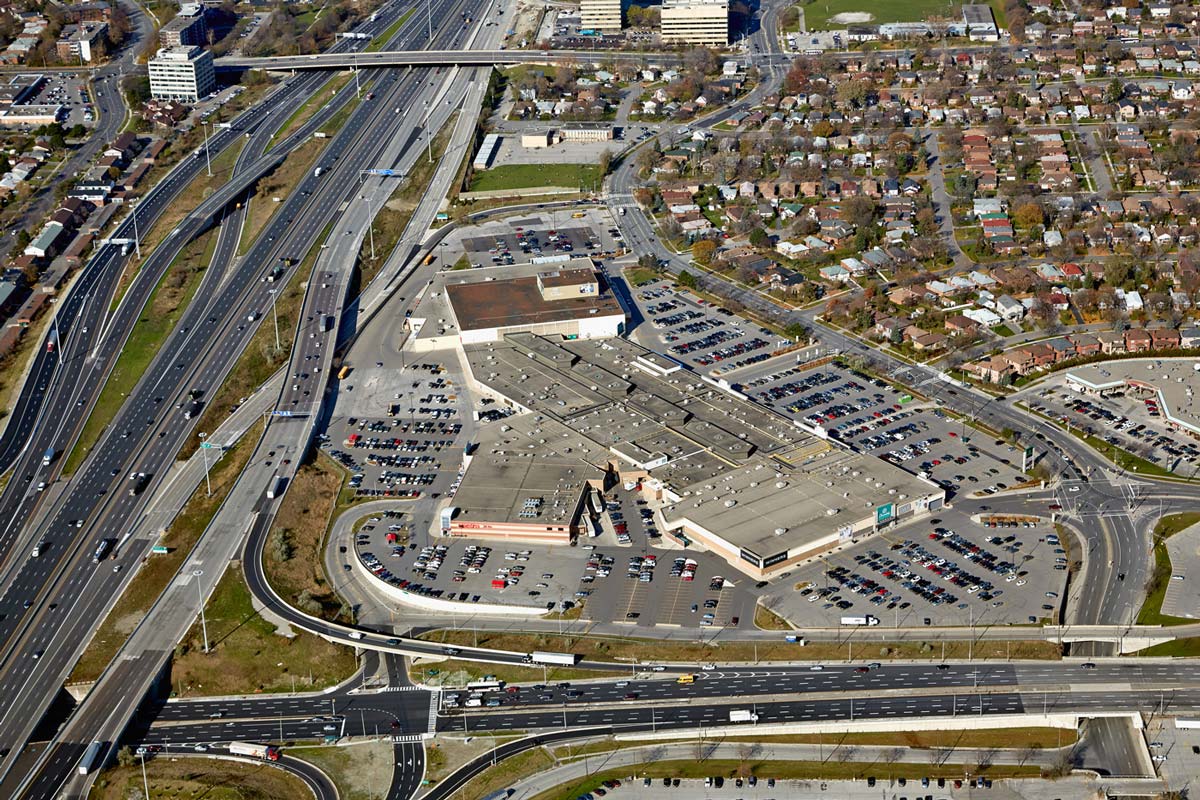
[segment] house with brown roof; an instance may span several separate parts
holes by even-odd
[[[1085,333],[1075,334],[1068,337],[1074,345],[1077,355],[1082,356],[1089,356],[1098,354],[1100,351],[1100,345],[1099,340],[1095,337]]]
[[[1153,345],[1153,340],[1149,332],[1144,329],[1138,328],[1133,328],[1125,332],[1125,346],[1126,352],[1135,353],[1149,351]]]
[[[1149,333],[1152,341],[1152,346],[1153,350],[1175,349],[1179,348],[1181,339],[1179,331],[1173,328],[1162,327],[1149,329]]]
[[[961,314],[955,314],[946,318],[944,323],[947,331],[951,336],[968,335],[974,335],[978,330],[979,326],[977,322]]]

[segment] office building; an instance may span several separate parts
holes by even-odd
[[[175,100],[194,103],[215,90],[215,78],[212,54],[197,47],[184,47],[159,49],[155,58],[149,61],[148,68],[152,95],[159,100]]]
[[[160,46],[164,48],[172,48],[184,46],[202,46],[206,44],[207,34],[207,27],[203,7],[197,4],[184,4],[175,18],[162,27],[159,32],[159,38]]]
[[[720,47],[728,44],[729,16],[729,0],[664,0],[661,11],[662,37],[663,42]]]
[[[56,52],[63,61],[70,63],[90,63],[102,57],[105,53],[106,37],[108,30],[108,23],[89,23],[71,24],[64,26],[56,43]]]
[[[624,0],[581,0],[580,10],[581,20],[580,31],[592,31],[605,34],[618,34],[622,31],[623,17],[623,6]]]

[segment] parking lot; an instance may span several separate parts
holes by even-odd
[[[1054,617],[1060,608],[1067,575],[1068,549],[1045,520],[1012,521],[994,526],[972,522],[965,514],[950,509],[931,519],[883,533],[793,570],[769,591],[769,605],[798,626],[838,626],[841,615],[874,616],[884,625],[910,626],[933,625],[1024,624]]]
[[[473,226],[464,235],[452,234],[439,247],[438,255],[444,268],[451,268],[464,255],[469,267],[476,268],[536,263],[545,263],[548,270],[553,267],[555,255],[563,260],[575,256],[610,257],[624,246],[607,210],[581,207],[576,211],[564,211],[520,217]]]
[[[448,491],[461,468],[465,429],[470,423],[469,399],[458,392],[459,381],[441,361],[408,363],[403,370],[382,366],[354,368],[342,383],[346,394],[339,397],[339,405],[322,439],[322,449],[351,473],[350,485],[360,497],[416,498]],[[353,395],[356,384],[360,394]]]
[[[1058,380],[1054,384],[1024,395],[1023,401],[1034,410],[1102,439],[1108,443],[1170,471],[1184,475],[1193,475],[1200,467],[1200,443],[1177,430],[1173,423],[1166,421],[1156,393],[1150,390],[1131,389],[1112,393],[1104,397],[1084,395],[1066,388]]]
[[[91,97],[85,81],[78,76],[67,73],[44,73],[44,81],[36,93],[26,100],[26,104],[39,105],[63,105],[63,113],[59,120],[62,125],[68,128],[77,124],[92,125],[95,120]]]
[[[1028,479],[1020,470],[1019,450],[1003,441],[993,440],[945,414],[935,406],[917,400],[878,379],[830,362],[816,367],[775,361],[759,371],[740,373],[737,387],[753,400],[859,450],[871,454],[934,481],[947,490],[949,496],[978,493],[986,495],[1017,486]]]
[[[686,291],[676,290],[669,281],[656,280],[632,287],[631,291],[645,324],[636,328],[634,338],[643,345],[662,352],[700,372],[718,376],[767,360],[783,342],[772,332],[740,317],[724,307],[716,306]]]

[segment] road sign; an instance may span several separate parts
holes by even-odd
[[[389,177],[397,176],[399,173],[391,169],[369,169],[364,171],[364,173],[376,176]]]
[[[222,446],[205,441],[201,443],[200,447],[203,449],[216,449],[221,450],[224,448]]]
[[[272,416],[283,417],[291,417],[293,413],[289,410],[276,410],[272,412]]]

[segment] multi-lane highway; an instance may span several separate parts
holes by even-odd
[[[333,138],[319,158],[320,170],[304,178],[230,277],[225,278],[208,306],[190,310],[128,401],[95,452],[103,454],[115,443],[124,457],[138,459],[104,473],[104,466],[94,466],[101,458],[95,455],[82,472],[85,477],[95,467],[96,485],[104,491],[123,486],[125,470],[144,472],[165,468],[194,423],[188,423],[166,397],[178,401],[190,387],[208,391],[218,384],[255,328],[269,313],[269,286],[258,279],[284,256],[298,260],[343,206],[360,181],[359,169],[374,164],[378,154],[392,144],[397,130],[416,121],[391,109],[411,107],[431,90],[424,76],[388,74],[367,76],[378,99],[365,101],[352,114],[343,133]],[[101,602],[102,593],[89,591],[93,581],[104,583],[109,570],[88,564],[86,554],[78,556],[72,566],[81,585],[75,603],[87,608]],[[43,762],[50,766],[34,783],[33,796],[52,790],[64,759],[54,754]],[[136,505],[136,496],[117,490],[117,499],[106,511],[110,518],[127,519]],[[115,566],[133,565],[146,551],[149,541],[120,546]],[[451,45],[463,34],[450,28],[438,38]],[[61,638],[63,625],[49,632],[41,624],[37,636]],[[37,691],[19,691],[20,701],[36,702]],[[419,28],[409,23],[401,32],[417,39]],[[354,261],[350,257],[334,267],[344,273]],[[320,325],[311,316],[302,326],[315,331]],[[58,651],[68,666],[72,658],[66,647]],[[448,5],[440,13],[448,17],[459,12]],[[85,498],[91,485],[82,480],[78,483]],[[83,640],[91,624],[79,621]],[[140,415],[147,415],[146,432],[140,431]],[[149,652],[142,657],[147,666],[155,660]],[[118,443],[129,438],[129,448]]]

